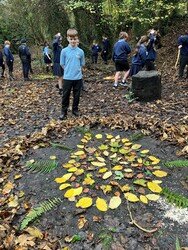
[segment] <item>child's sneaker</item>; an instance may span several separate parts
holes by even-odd
[[[126,82],[121,82],[120,85],[125,87],[129,87],[129,84]]]
[[[114,83],[113,87],[115,90],[118,86],[118,84],[116,83]]]

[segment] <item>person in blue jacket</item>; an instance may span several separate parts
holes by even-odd
[[[91,50],[92,63],[93,63],[97,64],[98,58],[98,54],[101,50],[101,49],[97,42],[94,40],[93,43]]]
[[[110,51],[110,44],[108,39],[106,35],[103,35],[102,43],[102,47],[101,56],[103,60],[104,63],[107,64],[109,51]]]
[[[61,33],[57,33],[54,38],[53,43],[53,72],[54,76],[56,76],[58,80],[58,84],[56,86],[59,90],[59,94],[62,95],[63,93],[63,69],[60,64],[60,57],[61,51],[63,48],[61,44],[62,40],[62,38]]]
[[[147,46],[146,45],[147,49],[147,53],[146,64],[146,69],[147,71],[154,70],[155,70],[155,62],[157,55],[155,44],[157,38],[157,34],[156,30],[152,29],[150,31],[149,29],[149,34],[148,36],[149,40]]]
[[[21,44],[18,49],[19,56],[22,64],[22,69],[23,73],[24,81],[28,81],[30,80],[29,77],[29,72],[31,68],[31,54],[29,48],[26,43],[26,39],[24,38],[22,39],[21,40]]]
[[[73,29],[68,29],[67,32],[67,39],[69,43],[69,44],[66,48],[62,49],[60,59],[60,64],[64,69],[64,77],[63,75],[64,81],[63,86],[62,107],[62,112],[60,117],[58,119],[63,120],[67,118],[67,113],[69,105],[70,99],[70,94],[72,89],[74,91],[73,92],[72,114],[77,117],[79,116],[79,111],[78,109],[81,90],[83,85],[82,80],[83,77],[82,72],[82,68],[85,64],[85,60],[84,51],[78,47],[78,34],[77,30]]]
[[[6,62],[9,72],[9,79],[11,82],[14,78],[13,77],[13,71],[14,57],[10,49],[10,43],[11,45],[10,40],[9,42],[8,40],[4,42],[4,47],[3,52],[5,56],[6,60]]]
[[[182,34],[178,39],[178,48],[180,51],[180,58],[179,73],[179,77],[182,78],[184,74],[184,70],[186,66],[187,64],[188,66],[188,29],[183,36]],[[188,69],[187,67],[186,77],[188,78]]]
[[[50,70],[49,69],[50,66],[52,70],[52,67],[53,69],[52,64],[51,49],[49,47],[49,43],[45,42],[44,44],[43,51],[44,62],[46,66],[46,71],[48,74]]]
[[[146,46],[148,42],[149,38],[146,36],[142,36],[137,45],[135,51],[135,53],[132,58],[131,63],[132,61],[130,72],[130,74],[128,75],[132,76],[136,74],[141,70],[142,70],[145,65],[147,56],[147,50]]]
[[[131,52],[131,49],[127,41],[128,37],[128,34],[125,32],[120,32],[119,36],[119,40],[114,44],[112,57],[115,64],[116,71],[115,76],[115,81],[113,87],[116,88],[118,87],[118,81],[120,77],[121,73],[123,73],[123,75],[121,85],[126,86],[127,86],[126,80],[129,74],[130,67],[129,66],[128,60],[128,56]]]
[[[0,66],[2,70],[1,70],[0,74],[0,78],[4,78],[5,76],[4,77],[5,65],[4,61],[3,52],[2,45],[0,45]]]

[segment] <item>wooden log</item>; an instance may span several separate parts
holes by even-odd
[[[134,97],[137,97],[139,101],[152,101],[157,99],[161,99],[161,76],[158,71],[153,70],[151,71],[140,71],[135,75],[132,76],[132,91],[134,95]]]

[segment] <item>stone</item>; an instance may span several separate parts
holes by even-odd
[[[140,71],[135,75],[132,76],[132,91],[134,95],[135,98],[140,101],[152,101],[157,99],[161,99],[161,76],[159,72],[154,70],[150,71]]]

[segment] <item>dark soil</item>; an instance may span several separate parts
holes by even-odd
[[[127,249],[131,250],[144,249],[151,249],[170,250],[175,249],[176,238],[177,236],[182,246],[188,246],[187,224],[181,225],[177,222],[164,218],[165,208],[159,206],[158,202],[150,202],[149,205],[138,203],[131,205],[131,210],[134,218],[138,224],[145,228],[151,229],[159,226],[157,232],[153,234],[144,232],[131,224],[125,200],[117,210],[109,210],[103,213],[92,207],[86,210],[76,208],[74,202],[70,202],[63,198],[63,192],[58,189],[59,185],[55,183],[54,179],[63,175],[66,171],[60,166],[68,160],[70,155],[67,151],[55,148],[49,147],[29,151],[22,161],[22,166],[27,160],[34,159],[48,159],[52,155],[56,155],[59,163],[58,168],[47,174],[34,173],[26,170],[26,167],[23,167],[23,176],[18,182],[18,190],[24,191],[27,202],[35,206],[39,205],[40,203],[48,198],[59,197],[63,199],[62,204],[51,212],[44,214],[40,220],[34,224],[42,230],[47,232],[55,236],[59,239],[61,246],[65,246],[69,245],[71,249]],[[175,153],[177,148],[168,143],[157,140],[149,136],[146,136],[135,143],[142,144],[143,148],[149,148],[151,153],[164,161],[176,159]],[[181,182],[188,174],[188,170],[186,167],[183,172],[178,169],[164,169],[168,172],[168,176],[164,178],[163,185],[176,192],[187,195],[187,189],[182,187]],[[58,142],[76,150],[76,145],[79,144],[82,135],[74,130],[63,140]],[[64,240],[66,236],[72,236],[79,235],[81,241],[73,243],[67,244]],[[78,230],[77,221],[82,214],[88,221],[83,229]],[[127,132],[120,130],[116,130],[112,133],[124,137],[130,137],[133,132]],[[14,224],[18,225],[23,217],[21,210],[20,210],[14,220]],[[107,129],[93,131],[96,133],[107,133],[112,132]],[[93,222],[93,216],[97,216],[101,218],[100,222]],[[105,200],[109,200],[108,194]],[[93,235],[91,240],[89,235]]]

